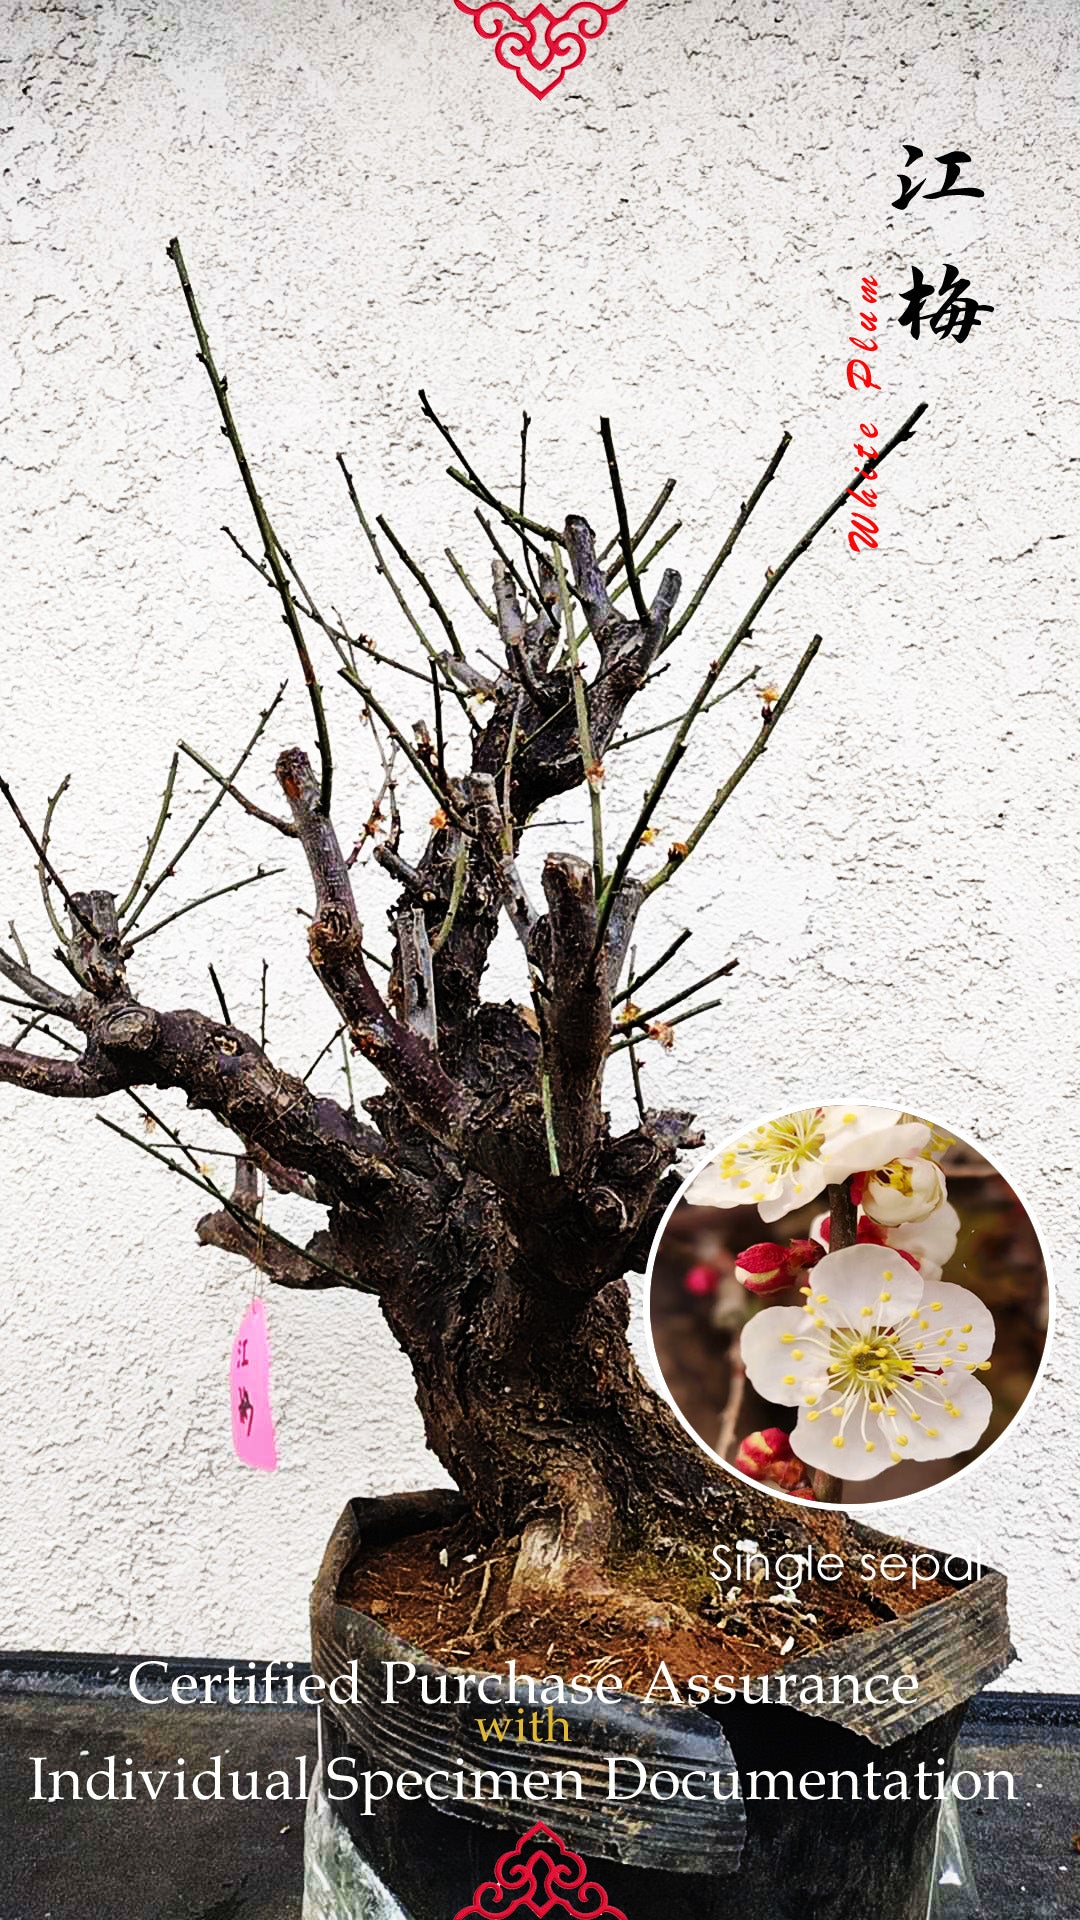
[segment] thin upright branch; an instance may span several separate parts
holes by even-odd
[[[345,482],[351,505],[375,559],[377,572],[385,579],[401,609],[429,658],[434,660],[472,728],[477,724],[460,689],[456,685],[435,645],[414,613],[404,593],[388,565],[377,538],[360,501],[352,474],[343,455],[339,452],[336,458]]]
[[[137,923],[146,907],[165,882],[174,875],[179,863],[205,828],[244,767],[265,731],[284,694],[287,683],[283,681],[269,705],[260,715],[256,728],[224,782],[220,784],[212,799],[176,852],[168,859],[156,878],[144,887],[140,898],[126,921],[123,930],[126,937]]]
[[[232,1025],[231,1017],[220,980],[213,963],[208,963],[208,969],[209,977],[226,1025]]]
[[[75,903],[72,896],[50,860],[46,848],[36,835],[23,814],[7,781],[0,775],[0,791],[37,856],[39,864],[44,873],[56,888],[69,912],[89,933],[94,934],[93,923]],[[64,790],[65,781],[54,798],[54,802]],[[66,939],[66,934],[61,929],[61,937]]]
[[[177,271],[198,344],[198,357],[207,372],[229,444],[241,475],[283,611],[284,619],[299,659],[314,718],[321,767],[320,806],[324,814],[330,811],[333,776],[332,752],[322,695],[281,558],[279,544],[250,469],[229,400],[227,378],[218,372],[177,237],[172,239],[167,251]]]
[[[641,524],[632,537],[631,546],[636,549],[659,516],[676,487],[676,480],[670,477],[664,484]],[[621,542],[618,532],[597,557],[602,561],[607,560]],[[610,581],[621,569],[623,563],[621,553],[609,570],[608,577]]]
[[[457,576],[476,605],[493,625],[498,626],[498,616],[496,612],[478,591],[468,574],[451,549],[448,547],[444,549],[445,555]]]
[[[594,888],[598,898],[603,888],[604,862],[602,814],[600,787],[600,771],[596,764],[592,745],[587,698],[564,565],[559,546],[552,546],[552,556],[562,608],[565,642],[571,670],[579,743],[589,795],[593,849]]]
[[[410,554],[391,527],[384,515],[378,515],[376,523],[387,538],[407,569],[423,590],[432,609],[447,635],[454,655],[459,659],[463,658],[463,651],[452,621],[427,576]]]
[[[626,505],[609,418],[601,417],[600,427],[618,523],[622,558],[638,618],[644,627],[649,621],[649,609],[644,597],[634,561],[633,548]]]
[[[755,762],[765,752],[775,727],[789,704],[821,646],[821,635],[815,635],[776,703],[769,711],[752,746],[729,777],[717,790],[712,800],[676,854],[670,855],[664,866],[645,883],[646,897],[662,885],[683,865]]]
[[[296,838],[296,829],[292,822],[284,820],[262,808],[247,798],[228,777],[223,774],[203,756],[182,739],[178,744],[178,751],[183,753],[211,778],[218,782],[225,792],[238,803],[245,813],[287,837]]]
[[[741,505],[739,512],[722,546],[681,616],[669,632],[661,651],[672,645],[695,615],[758,503],[774,477],[791,442],[791,434],[784,432],[762,475],[749,496]]]
[[[169,818],[174,787],[179,761],[178,752],[174,752],[171,759],[159,812],[138,868],[127,892],[117,906],[118,917],[121,921],[132,905],[146,877]]]
[[[673,762],[677,764],[692,726],[706,704],[717,681],[735,652],[750,634],[763,608],[785,575],[831,519],[846,504],[851,486],[857,486],[868,473],[876,470],[894,448],[912,436],[915,425],[927,408],[925,401],[915,409],[874,458],[866,463],[854,481],[849,482],[784,557],[777,568],[768,570],[765,583],[720,654],[711,662],[693,699],[683,714],[674,739],[654,779],[653,787],[662,791],[670,779]],[[651,886],[659,883],[655,876]]]

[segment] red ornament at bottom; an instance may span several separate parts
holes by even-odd
[[[582,1920],[626,1920],[624,1913],[610,1903],[602,1885],[589,1878],[585,1860],[570,1850],[545,1823],[537,1823],[496,1863],[494,1879],[481,1883],[468,1906],[461,1909],[453,1920],[504,1920],[504,1916],[532,1914],[542,1920],[552,1914],[570,1914]]]

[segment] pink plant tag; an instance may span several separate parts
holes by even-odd
[[[233,1344],[230,1365],[230,1386],[233,1445],[238,1458],[251,1467],[272,1472],[277,1467],[277,1456],[269,1389],[270,1353],[264,1301],[256,1298],[245,1313]]]

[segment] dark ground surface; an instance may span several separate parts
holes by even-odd
[[[281,1706],[140,1706],[130,1697],[125,1672],[100,1666],[86,1694],[86,1673],[16,1671],[0,1657],[0,1920],[300,1920],[304,1801],[205,1801],[139,1798],[129,1802],[34,1802],[34,1756],[44,1756],[44,1772],[75,1766],[81,1774],[115,1753],[119,1772],[130,1758],[135,1769],[174,1769],[183,1755],[189,1777],[222,1753],[224,1769],[259,1770],[264,1787],[272,1770],[286,1769],[292,1792],[299,1791],[301,1755],[314,1764],[314,1714]],[[1017,1779],[1014,1802],[978,1802],[962,1809],[984,1920],[1078,1920],[1080,1906],[1080,1770],[1080,1703],[1027,1696],[986,1696],[961,1738],[960,1767],[1008,1769]],[[944,1893],[941,1920],[973,1913],[965,1898]],[[174,1670],[205,1672],[209,1662],[174,1663]]]

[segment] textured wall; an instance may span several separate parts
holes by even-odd
[[[1039,1408],[986,1465],[907,1512],[911,1532],[928,1541],[974,1541],[1013,1573],[1018,1686],[1080,1685],[1066,1642],[1078,1475],[1063,1440],[1076,1355],[1075,1248],[1077,660],[1067,568],[1076,512],[1064,490],[1077,406],[1067,347],[1074,309],[1076,15],[1066,3],[631,0],[582,68],[543,104],[531,100],[445,0],[235,0],[14,6],[4,49],[2,411],[4,766],[36,818],[59,775],[73,773],[54,848],[72,881],[122,886],[136,862],[178,734],[224,762],[290,662],[270,598],[217,530],[245,515],[163,248],[179,230],[280,526],[319,592],[387,645],[408,639],[351,526],[332,456],[347,447],[366,496],[434,563],[447,540],[481,564],[477,530],[414,403],[423,382],[499,482],[510,485],[521,404],[534,414],[536,500],[550,516],[574,507],[608,523],[596,416],[611,411],[638,506],[673,472],[685,522],[678,557],[693,580],[786,424],[796,439],[777,483],[655,703],[662,718],[775,561],[842,481],[863,407],[843,384],[845,341],[863,272],[896,293],[910,265],[958,261],[995,312],[965,345],[886,330],[873,418],[889,428],[925,396],[926,430],[883,470],[881,551],[852,557],[837,524],[769,604],[748,660],[782,673],[815,630],[826,644],[798,707],[701,857],[659,898],[645,953],[685,923],[699,936],[683,978],[731,952],[741,960],[725,1009],[649,1066],[654,1094],[698,1108],[713,1138],[751,1112],[814,1096],[894,1097],[955,1125],[1011,1172],[1041,1222],[1064,1299]],[[1,1639],[9,1645],[302,1655],[307,1588],[326,1532],[348,1494],[432,1481],[405,1365],[366,1298],[275,1296],[270,1305],[282,1471],[263,1478],[232,1464],[222,1373],[247,1290],[244,1270],[193,1243],[199,1198],[77,1108],[51,1105],[0,1092],[3,1240]],[[136,983],[161,1004],[209,1004],[206,963],[215,959],[236,1016],[257,1022],[259,960],[270,955],[270,1044],[287,1064],[307,1063],[333,1026],[303,961],[304,878],[287,848],[282,876],[180,922],[141,954]],[[967,148],[986,198],[891,211],[901,142]],[[660,829],[683,829],[756,722],[748,691],[704,728]],[[282,852],[225,808],[163,898],[168,906]],[[365,814],[373,780],[371,746],[336,693],[342,822]],[[33,876],[8,820],[2,906],[44,955]],[[274,750],[311,729],[294,685],[251,782],[268,799]],[[653,742],[621,757],[611,823],[629,819],[652,761]],[[173,837],[210,791],[187,769]],[[364,887],[374,941],[387,895],[375,876]],[[505,950],[496,989],[522,994],[516,954]]]

